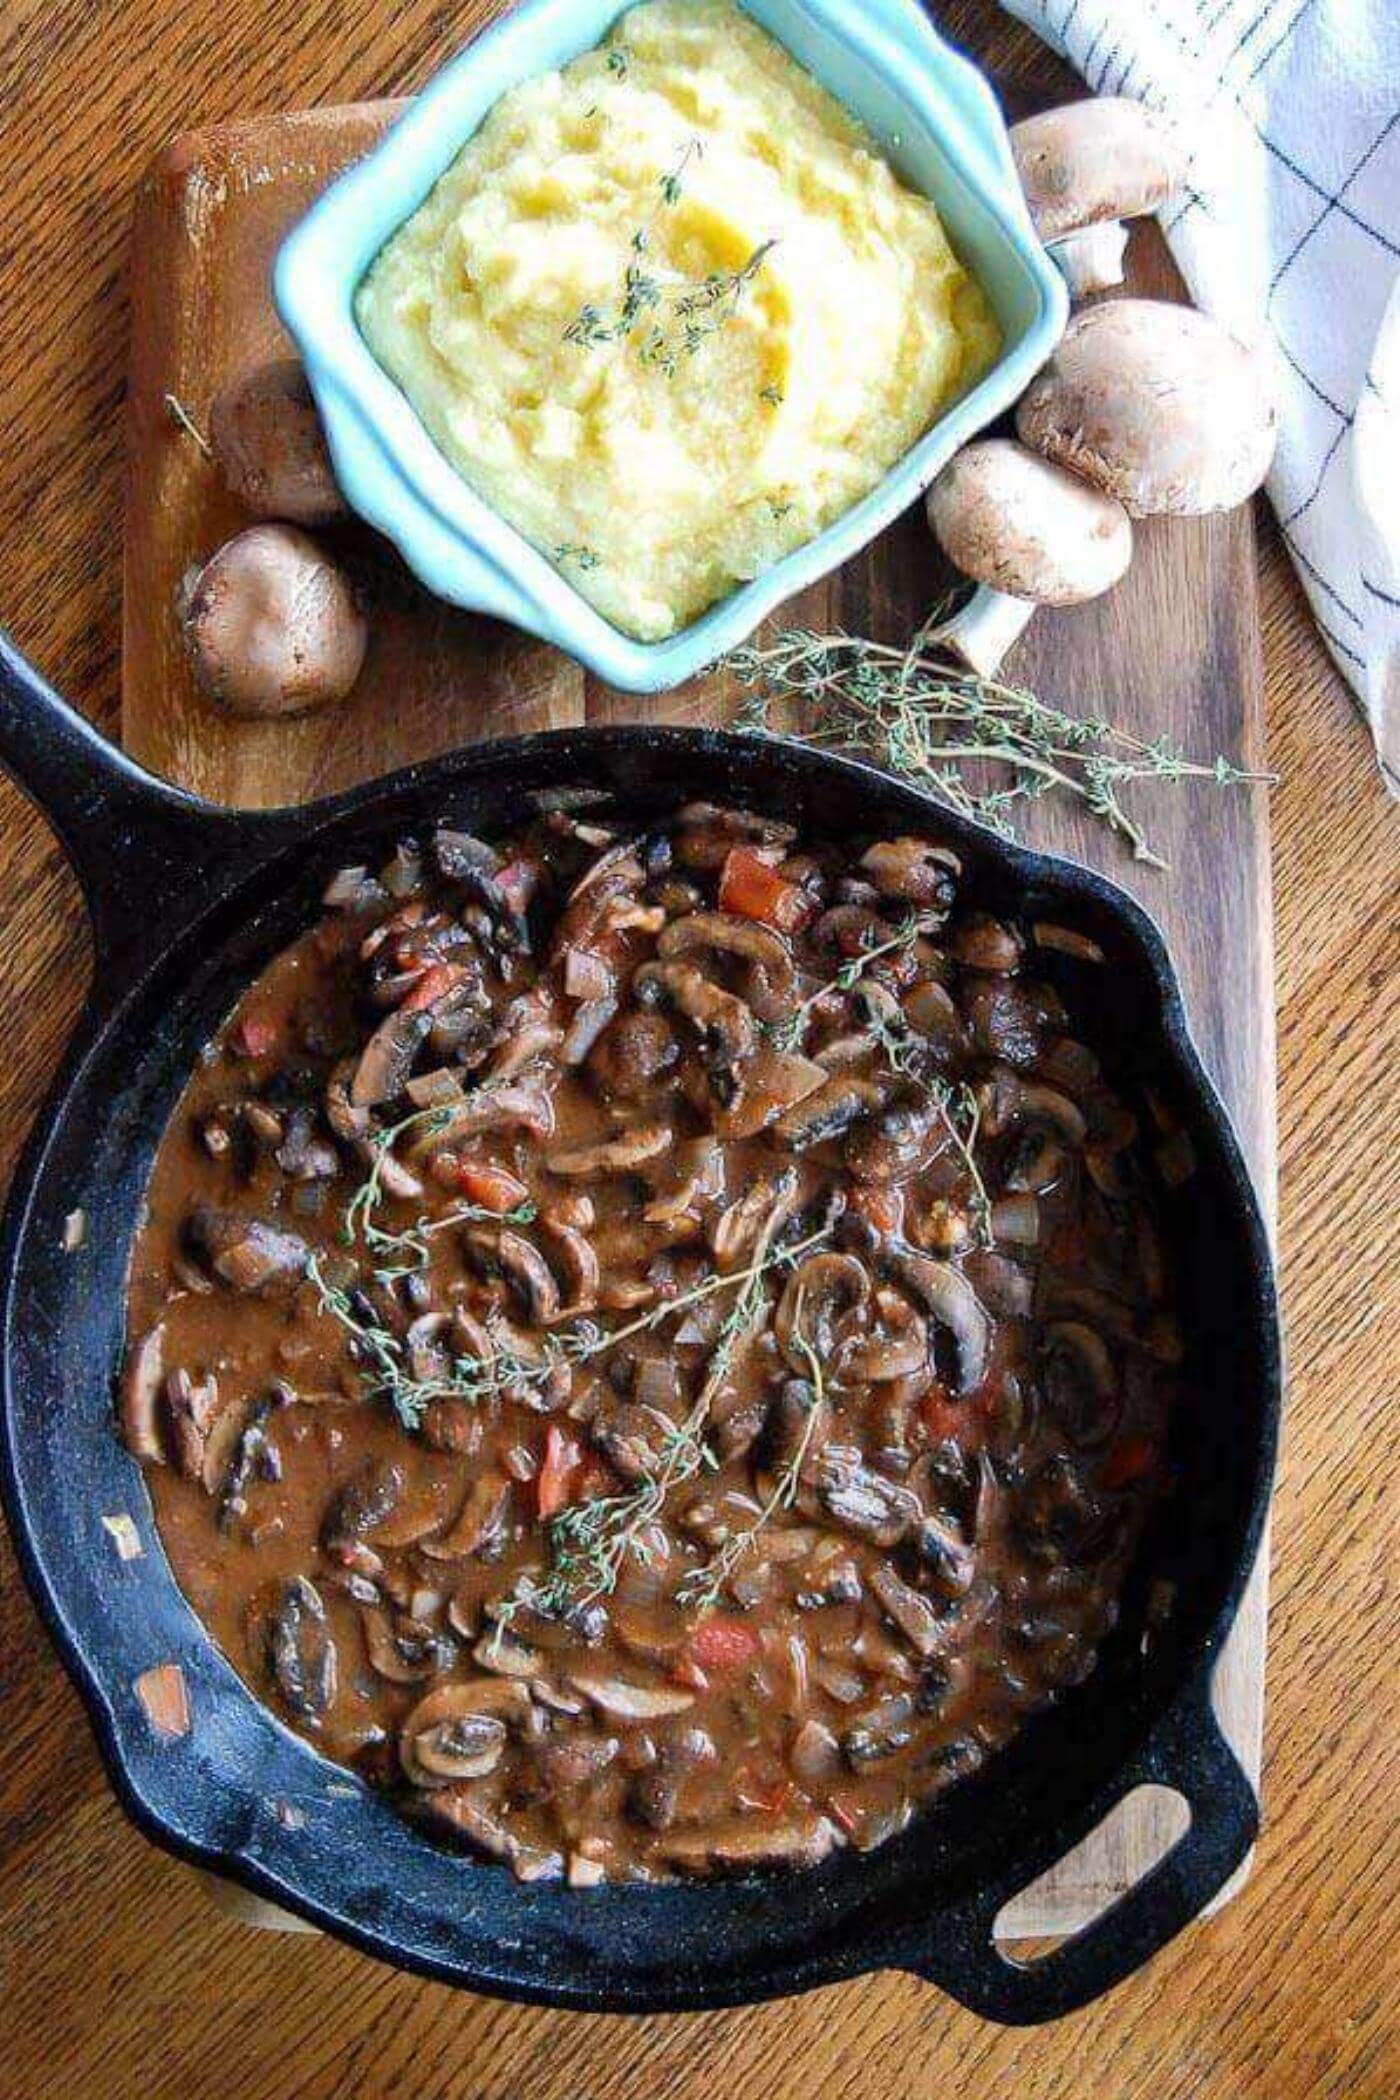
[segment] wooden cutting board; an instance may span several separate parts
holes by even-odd
[[[218,802],[251,807],[298,802],[476,739],[594,720],[726,720],[735,694],[720,674],[651,700],[613,693],[548,646],[427,598],[374,536],[354,526],[339,539],[374,602],[373,644],[356,692],[341,709],[288,724],[242,724],[214,713],[193,688],[172,607],[184,570],[246,520],[168,404],[172,396],[201,428],[216,389],[236,372],[288,347],[269,300],[269,268],[281,235],[329,180],[377,140],[399,105],[381,102],[256,119],[185,135],[157,160],[139,191],[134,228],[124,598],[123,733],[128,750],[151,769]],[[1255,768],[1262,762],[1263,712],[1252,521],[1247,511],[1225,518],[1144,525],[1130,577],[1099,605],[1036,618],[1008,667],[1050,701]],[[1136,803],[1173,866],[1167,875],[1139,866],[1089,818],[1041,804],[1027,813],[1030,840],[1094,863],[1134,890],[1164,928],[1183,979],[1198,1044],[1232,1112],[1270,1215],[1275,1195],[1275,1081],[1267,807],[1263,790],[1152,787]],[[907,640],[939,590],[931,542],[917,511],[834,577],[788,604],[773,625],[840,626],[886,640]],[[1143,1794],[1005,1914],[1006,1938],[1039,1938],[1073,1931],[1137,1878],[1178,1832],[1171,1802]],[[1246,1769],[1259,1775],[1266,1618],[1266,1568],[1260,1563],[1217,1677],[1217,1706]],[[1180,287],[1155,227],[1133,234],[1131,289],[1179,298]]]

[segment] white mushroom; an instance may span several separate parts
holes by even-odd
[[[208,697],[234,715],[277,718],[306,712],[345,698],[357,680],[367,648],[368,627],[347,574],[303,531],[284,524],[261,524],[233,537],[185,580],[177,609],[196,678]]]
[[[1113,586],[1125,573],[1132,555],[1132,527],[1123,505],[1071,473],[1008,439],[990,439],[970,444],[954,457],[928,490],[927,506],[930,525],[947,558],[980,586],[968,603],[936,632],[936,639],[963,659],[982,677],[991,677],[1039,604],[1070,605],[1092,599]]]
[[[1121,283],[1127,232],[1121,221],[1156,211],[1185,179],[1189,158],[1167,120],[1132,98],[1097,97],[1038,114],[1015,125],[1009,133],[1013,154],[1035,227],[1077,297]]]
[[[210,433],[214,452],[232,494],[257,517],[281,519],[304,525],[324,524],[348,515],[348,508],[337,484],[316,406],[302,364],[296,359],[278,359],[245,371],[218,392],[210,409]]]
[[[1133,517],[1160,514],[1191,515],[1233,508],[1260,486],[1273,456],[1277,421],[1260,357],[1206,316],[1187,306],[1123,298],[1075,314],[1050,361],[1033,382],[1017,408],[1017,430],[1024,443],[1117,499]]]

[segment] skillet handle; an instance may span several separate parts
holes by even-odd
[[[128,984],[141,965],[158,957],[176,931],[194,921],[236,865],[266,849],[273,824],[258,814],[225,811],[160,781],[133,762],[60,697],[0,630],[0,764],[51,824],[78,878],[92,925],[96,955],[94,990],[106,996]]]
[[[1025,1964],[1012,1961],[993,1941],[993,1920],[1025,1879],[1019,1874],[939,1914],[929,1951],[907,1966],[977,2014],[1010,2025],[1029,2025],[1055,2018],[1084,2006],[1141,1967],[1202,1911],[1245,1859],[1258,1833],[1259,1811],[1255,1792],[1222,1734],[1210,1704],[1208,1679],[1202,1679],[1165,1717],[1122,1778],[1119,1798],[1147,1781],[1171,1787],[1185,1797],[1192,1817],[1187,1832],[1147,1874],[1089,1925],[1042,1959]]]

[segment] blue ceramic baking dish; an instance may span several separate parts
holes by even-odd
[[[371,154],[337,181],[286,239],[274,269],[276,304],[304,359],[344,492],[355,510],[391,539],[426,586],[445,600],[500,617],[559,646],[613,686],[639,692],[673,688],[739,644],[778,603],[851,557],[912,504],[954,451],[1012,403],[1048,356],[1064,326],[1068,303],[1061,279],[1034,235],[1012,163],[1000,110],[982,74],[939,38],[915,0],[741,0],[747,12],[868,127],[907,183],[934,200],[960,257],[985,286],[1001,325],[1005,349],[991,372],[944,414],[869,495],[816,537],[663,643],[638,643],[605,620],[546,558],[472,490],[440,451],[400,389],[375,360],[356,325],[352,302],[363,275],[385,241],[416,210],[497,101],[515,84],[566,63],[602,40],[626,8],[619,0],[526,0],[446,66]]]

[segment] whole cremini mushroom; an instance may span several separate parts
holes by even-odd
[[[365,656],[369,630],[348,576],[308,534],[290,525],[269,523],[252,527],[227,542],[185,580],[179,609],[183,632],[199,685],[210,699],[235,714],[254,717],[293,716],[342,699],[354,685]]]
[[[257,517],[310,525],[325,524],[349,514],[337,483],[317,410],[302,364],[294,358],[267,362],[239,375],[216,394],[209,413],[212,448],[232,494]]]
[[[927,497],[928,520],[941,547],[955,567],[981,586],[966,605],[936,632],[936,639],[983,677],[991,677],[1038,605],[1071,605],[1094,598],[1112,587],[1126,571],[1132,555],[1132,528],[1124,506],[1077,477],[1009,439],[987,439],[959,451],[933,483]]]
[[[1011,127],[1012,153],[1037,233],[1051,251],[1076,297],[1121,283],[1127,234],[1122,221],[1156,211],[1185,180],[1188,158],[1170,123],[1131,97],[1097,97],[1038,114]]]
[[[1117,499],[1132,516],[1199,514],[1233,508],[1258,488],[1268,470],[1276,440],[1276,415],[1260,358],[1216,322],[1190,307],[1143,299],[1121,299],[1094,306],[1073,316],[1056,350],[1019,402],[1016,421],[1022,442]]]

